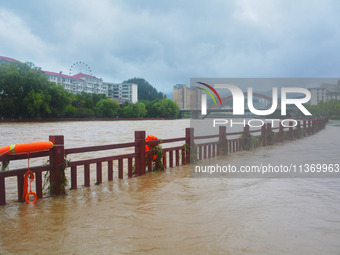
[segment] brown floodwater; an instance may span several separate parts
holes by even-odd
[[[7,196],[8,205],[0,207],[0,254],[340,254],[340,178],[226,178],[219,176],[211,178],[192,178],[189,166],[181,166],[161,172],[149,173],[142,177],[120,180],[116,178],[112,181],[86,188],[79,185],[78,190],[69,190],[66,197],[44,198],[31,205],[16,202],[16,179],[6,181],[6,188],[13,189]],[[65,135],[65,148],[93,145],[126,142],[133,141],[134,130],[143,130],[160,138],[171,138],[184,136],[185,127],[189,127],[189,121],[184,120],[176,121],[86,122],[0,124],[1,145],[41,140],[48,140],[48,135],[57,134]],[[296,163],[320,162],[339,163],[340,149],[340,124],[333,121],[323,130],[317,134],[303,139],[251,151],[232,154],[224,158],[217,158],[216,162],[222,163],[243,164],[247,161],[276,163],[281,160]]]

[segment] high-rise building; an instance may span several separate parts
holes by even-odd
[[[189,110],[200,109],[201,105],[201,90],[200,90],[196,88],[189,88],[184,84],[176,84],[178,85],[174,85],[173,92],[174,99],[175,103],[179,106],[180,110]]]
[[[186,103],[188,102],[187,95],[188,89],[186,85],[187,84],[178,84],[174,86],[173,91],[173,95],[174,101],[178,106],[180,109],[181,110],[187,110],[188,106],[190,106]]]

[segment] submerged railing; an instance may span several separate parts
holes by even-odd
[[[145,146],[150,145],[166,144],[172,146],[170,144],[182,142],[184,144],[162,149],[163,157],[163,168],[189,164],[194,161],[205,159],[249,149],[253,147],[270,145],[275,143],[311,135],[325,127],[326,119],[302,119],[297,121],[297,125],[293,127],[293,122],[289,123],[290,128],[286,128],[281,124],[276,128],[272,128],[271,123],[262,126],[261,129],[254,130],[250,130],[247,124],[241,132],[227,132],[226,126],[220,126],[218,134],[202,136],[194,136],[194,128],[186,128],[184,137],[149,141],[145,141],[146,135],[145,131],[135,131],[135,142],[95,146],[64,149],[64,136],[50,136],[49,139],[55,145],[51,150],[27,154],[9,155],[0,155],[0,162],[23,160],[23,159],[44,158],[48,157],[48,164],[41,166],[30,167],[30,170],[35,173],[35,190],[38,199],[43,198],[43,172],[49,171],[49,175],[50,195],[61,195],[65,193],[65,170],[70,168],[70,189],[77,189],[78,185],[78,167],[84,167],[84,187],[90,187],[91,165],[95,164],[96,168],[96,184],[101,184],[103,181],[103,163],[107,164],[107,180],[113,182],[114,162],[118,163],[117,175],[118,179],[124,179],[124,164],[127,178],[135,177],[143,175],[148,171],[153,171],[153,161],[151,156],[146,156],[152,154],[152,150],[146,151]],[[0,172],[0,205],[6,205],[6,189],[5,182],[8,177],[17,177],[17,187],[18,201],[22,201],[24,176],[28,168],[17,169]],[[87,153],[122,150],[129,148],[134,152],[116,155],[111,152],[109,156],[84,159],[73,160],[66,160],[70,155],[82,153]],[[257,142],[253,144],[249,142],[255,139]],[[209,143],[203,141],[209,139]],[[155,168],[159,167],[156,162]]]

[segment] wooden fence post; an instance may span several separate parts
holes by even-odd
[[[23,190],[24,178],[24,174],[20,175],[18,175],[17,178],[17,183],[18,197],[18,201],[20,202],[24,202],[22,198],[23,198]]]
[[[250,141],[250,129],[249,125],[245,125],[243,131],[243,137],[242,146],[242,150],[248,150],[251,148],[248,148]],[[234,150],[233,152],[235,152]]]
[[[267,144],[269,145],[273,145],[275,141],[274,142],[274,138],[272,134],[272,125],[271,123],[267,123],[266,126],[266,136]]]
[[[311,135],[313,134],[312,129],[312,121],[310,120],[308,120],[308,134]]]
[[[293,127],[293,123],[291,120],[289,123],[289,139],[293,140],[294,138]]]
[[[60,195],[65,194],[65,188],[62,184],[64,177],[65,179],[64,172],[65,165],[64,156],[64,136],[62,135],[57,135],[55,136],[49,136],[49,141],[51,141],[54,145],[53,150],[52,148],[53,153],[50,157],[50,162],[51,166],[50,173],[50,187],[51,195]]]
[[[284,138],[284,128],[281,121],[279,123],[279,142],[283,142]]]
[[[192,128],[186,128],[186,134],[185,132],[186,141],[185,139],[187,148],[190,148],[190,150],[194,149],[194,129]],[[186,151],[186,164],[190,164],[190,153],[192,152]]]
[[[316,125],[317,121],[313,119],[312,122],[312,134],[313,134],[318,131],[316,126],[317,124]]]
[[[146,164],[145,160],[146,156],[145,145],[145,131],[135,131],[135,144],[136,142],[135,149],[135,176],[140,176],[145,174],[146,172]]]
[[[226,126],[219,126],[219,138],[218,145],[220,148],[220,155],[227,155],[228,153],[228,147],[226,135]]]
[[[5,205],[6,203],[5,187],[5,179],[4,177],[0,177],[0,205]]]
[[[297,123],[296,136],[297,138],[301,138],[302,137],[301,126],[300,120],[298,120]]]
[[[267,140],[266,133],[267,135],[266,129],[266,125],[262,125],[261,128],[261,132],[262,146],[266,146],[267,144]]]

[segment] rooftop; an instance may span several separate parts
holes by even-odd
[[[79,73],[77,74],[71,77],[81,78],[79,77],[94,77],[94,76],[82,73]]]
[[[73,76],[67,75],[61,73],[57,73],[48,71],[42,71],[42,73],[49,75],[50,75],[66,78],[79,80],[83,80],[78,77],[76,76],[78,75]]]
[[[1,56],[0,55],[0,60],[4,60],[10,62],[21,62],[17,60],[12,58]]]
[[[94,77],[94,76],[82,73],[77,73],[79,74],[73,75],[73,76],[60,73],[53,72],[47,71],[42,70],[42,73],[49,75],[51,75],[66,78],[79,80],[83,80],[82,77]],[[9,62],[19,62],[19,63],[21,62],[17,60],[12,58],[1,56],[0,55],[0,60],[3,60]]]

